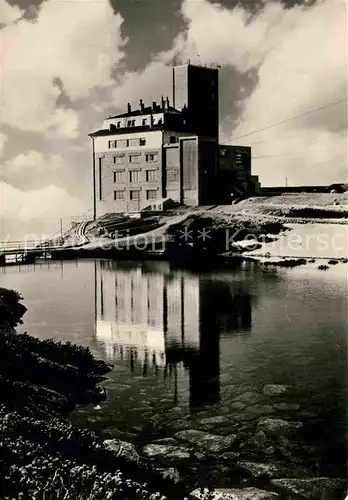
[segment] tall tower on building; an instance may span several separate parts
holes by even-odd
[[[218,68],[212,68],[187,64],[173,67],[173,106],[180,110],[185,109],[187,125],[189,130],[205,139],[209,139],[218,142],[219,122],[219,87]]]

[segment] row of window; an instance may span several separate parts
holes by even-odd
[[[154,118],[148,117],[150,118],[143,118],[141,124],[141,126],[145,126],[149,125],[154,124]],[[131,127],[136,125],[136,120],[134,119],[130,119],[128,120],[127,121],[127,127]],[[122,123],[123,122],[119,121],[115,124],[117,125],[112,125],[110,126],[116,128],[120,128],[122,127]],[[162,118],[160,118],[157,123],[160,124],[164,123],[163,122]],[[140,125],[140,124],[141,123],[137,124]]]
[[[178,169],[174,170],[169,170],[167,173],[167,182],[178,182],[180,178],[180,174]],[[146,170],[146,182],[158,182],[158,170]],[[114,179],[114,183],[125,183],[125,171],[114,171],[113,174]],[[129,182],[131,183],[140,182],[140,171],[136,171],[132,171],[128,172],[129,176]]]
[[[121,148],[132,147],[145,146],[146,144],[146,139],[144,138],[133,138],[131,139],[124,139],[112,140],[108,141],[108,145],[109,149],[112,148]]]
[[[123,190],[115,190],[114,193],[114,200],[116,201],[120,201],[125,200],[125,196],[126,192]],[[129,199],[132,201],[140,201],[140,191],[138,190],[132,190],[130,191],[129,192]],[[155,200],[157,197],[157,190],[146,190],[146,199],[149,200]]]
[[[146,138],[133,138],[131,139],[124,139],[112,140],[108,141],[108,147],[109,149],[114,148],[124,148],[131,147],[146,146]],[[170,136],[169,139],[169,143],[173,144],[178,142],[178,137],[174,136]]]
[[[146,182],[156,182],[158,178],[158,171],[156,170],[147,170],[146,173]],[[114,171],[113,176],[114,174],[114,182],[117,183],[124,183],[125,181],[125,172],[123,171]],[[140,181],[140,171],[136,170],[128,172],[129,176],[129,182],[131,183]]]
[[[113,162],[116,164],[123,164],[125,161],[128,157],[128,162],[131,163],[139,163],[142,156],[139,152],[138,154],[129,154],[127,158],[125,157],[127,156],[123,155],[115,156],[113,158]],[[158,157],[158,153],[149,153],[145,155],[145,161],[148,162],[153,162],[157,161]]]

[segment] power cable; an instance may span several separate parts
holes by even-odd
[[[313,113],[318,112],[329,107],[337,105],[347,101],[347,99],[343,99],[343,100],[338,101],[324,105],[319,108],[314,109],[298,115],[296,115],[287,119],[276,122],[267,126],[242,135],[225,142],[224,144],[227,144],[231,142],[257,133],[277,126],[290,121],[306,116]]]

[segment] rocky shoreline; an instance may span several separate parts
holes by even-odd
[[[95,500],[131,498],[153,499],[166,498],[185,498],[184,484],[172,480],[170,472],[157,469],[145,461],[141,461],[132,445],[116,440],[106,442],[95,433],[72,425],[66,418],[75,407],[92,403],[96,404],[105,398],[105,392],[99,385],[110,368],[104,362],[94,359],[89,350],[69,343],[57,343],[53,341],[41,341],[26,334],[18,334],[15,329],[26,309],[19,304],[20,294],[1,288],[0,293],[0,429],[0,465],[1,469],[0,496],[2,500]]]
[[[0,498],[6,500],[92,500],[132,498],[156,500],[162,498],[216,500],[296,500],[307,499],[340,500],[344,498],[346,481],[335,477],[322,477],[316,467],[318,450],[298,445],[303,426],[301,419],[288,417],[298,408],[284,402],[281,397],[292,389],[281,385],[266,385],[259,393],[245,387],[231,386],[232,402],[226,415],[212,416],[210,412],[199,414],[196,427],[187,417],[177,415],[176,433],[165,438],[155,439],[142,446],[101,433],[74,425],[66,418],[74,408],[82,408],[86,405],[96,406],[106,398],[104,379],[111,368],[103,362],[94,359],[89,350],[69,343],[63,344],[52,341],[41,341],[26,334],[18,334],[15,329],[25,311],[25,307],[20,304],[21,296],[15,292],[0,289],[0,352],[1,356],[0,375],[0,463],[2,474],[0,484]],[[224,471],[226,478],[226,488],[216,488],[211,473],[214,467]],[[187,462],[196,473],[188,482],[183,472]],[[152,422],[155,428],[166,427],[166,418],[159,416],[158,421]],[[209,476],[206,467],[208,463],[211,467]],[[307,458],[305,467],[303,457],[304,452]]]

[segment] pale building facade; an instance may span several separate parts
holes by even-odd
[[[162,98],[160,103],[153,102],[151,106],[145,106],[141,99],[135,110],[128,104],[126,113],[107,118],[104,122],[102,128],[90,135],[93,141],[93,164],[94,216],[98,217],[108,213],[121,213],[138,212],[145,209],[162,210],[168,200],[191,206],[224,203],[229,202],[228,194],[223,192],[227,182],[240,183],[238,176],[226,176],[226,164],[230,161],[230,171],[236,162],[237,151],[232,148],[226,147],[229,152],[224,159],[218,141],[219,118],[218,69],[188,65],[173,67],[173,102]],[[241,190],[249,190],[251,181],[250,170],[250,148],[243,148],[249,150],[249,155],[243,155],[244,160],[239,166],[245,178],[241,180]]]

